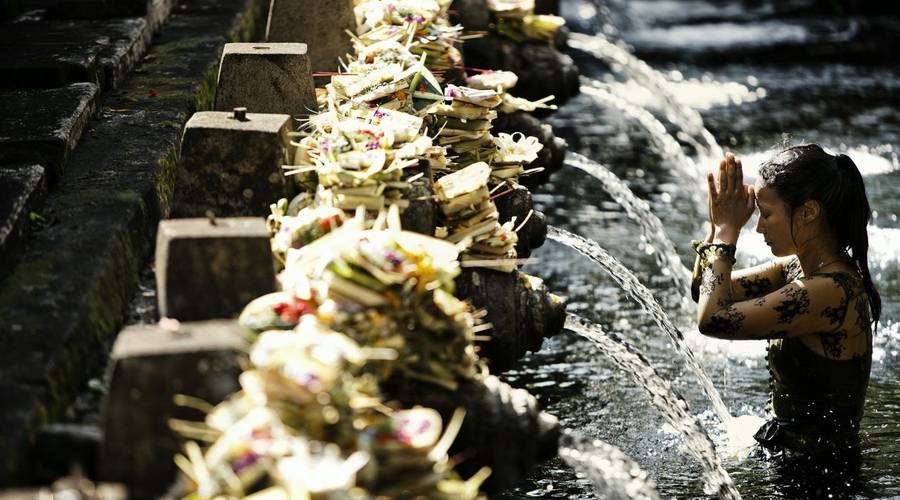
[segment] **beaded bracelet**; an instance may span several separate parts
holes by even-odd
[[[692,246],[701,259],[707,262],[711,261],[713,257],[725,259],[730,265],[734,265],[736,261],[735,255],[736,253],[736,246],[731,244],[719,243],[711,243],[700,241],[693,241]]]

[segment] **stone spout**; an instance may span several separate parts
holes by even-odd
[[[513,388],[492,375],[482,380],[473,380],[462,383],[457,391],[453,392],[423,382],[403,381],[392,387],[392,396],[407,404],[417,404],[436,409],[446,421],[457,407],[466,409],[466,416],[455,442],[450,451],[450,456],[461,456],[466,458],[455,467],[464,476],[469,476],[485,465],[491,468],[491,475],[483,487],[488,493],[501,491],[510,487],[525,477],[534,465],[556,455],[560,431],[557,418],[539,410],[536,399],[525,390]]]
[[[541,279],[520,272],[506,273],[482,269],[466,269],[456,280],[458,296],[470,300],[474,307],[487,309],[486,321],[494,326],[484,333],[490,336],[490,340],[480,345],[479,355],[488,359],[492,372],[502,371],[513,367],[526,352],[540,349],[543,339],[553,336],[562,331],[565,315],[565,300],[549,292]]]

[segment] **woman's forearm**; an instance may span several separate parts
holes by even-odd
[[[731,275],[734,263],[735,245],[718,243],[703,244],[698,247],[698,255],[700,259],[699,273],[700,281],[698,288],[698,305],[697,316],[701,331],[705,333],[712,316],[721,310],[728,307],[734,302],[731,284]]]
[[[691,295],[694,302],[697,303],[699,300],[701,278],[701,257],[698,252],[692,270]],[[715,225],[710,222],[706,237],[701,241],[704,243],[712,243],[716,237]]]

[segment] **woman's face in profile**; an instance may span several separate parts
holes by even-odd
[[[759,213],[756,231],[762,234],[766,243],[776,257],[791,255],[796,253],[792,236],[791,225],[791,220],[787,204],[781,199],[773,188],[767,186],[761,177],[755,182],[756,202]]]

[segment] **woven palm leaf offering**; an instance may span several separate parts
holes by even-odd
[[[516,252],[515,247],[518,240],[514,227],[515,218],[503,224],[499,224],[499,215],[488,188],[488,181],[491,175],[491,169],[485,162],[479,162],[444,177],[435,182],[435,194],[444,217],[444,226],[438,228],[437,234],[449,242],[455,244],[464,249],[461,257],[464,264],[473,267],[484,267],[506,272],[511,272],[517,268]]]
[[[184,455],[177,456],[175,461],[184,474],[190,499],[220,498],[377,498],[385,495],[436,498],[476,498],[487,470],[463,482],[452,470],[446,452],[457,433],[463,414],[457,411],[444,431],[440,416],[434,410],[423,408],[400,410],[383,405],[375,377],[364,372],[372,357],[384,357],[384,351],[363,348],[347,337],[330,329],[313,315],[306,315],[293,331],[268,331],[259,336],[250,351],[250,367],[240,375],[241,391],[209,411],[203,425],[174,422],[174,427],[195,440],[187,442]]]
[[[353,37],[355,48],[358,54],[363,54],[366,47],[386,41],[401,43],[414,55],[424,57],[425,66],[436,75],[439,81],[461,75],[462,55],[457,47],[462,31],[462,26],[451,26],[448,21],[447,9],[452,1],[446,0],[369,0],[358,2],[355,8],[357,19],[357,36]]]
[[[508,92],[518,83],[518,76],[512,71],[501,71],[481,70],[466,78],[466,85],[471,88],[485,90],[494,90],[502,96],[502,104],[497,110],[501,113],[509,114],[519,111],[532,112],[538,109],[545,109],[556,110],[556,106],[548,103],[554,99],[553,95],[534,101],[514,96]]]
[[[405,194],[409,189],[410,177],[417,175],[420,159],[443,158],[443,151],[433,149],[430,138],[418,135],[421,119],[404,113],[366,109],[348,114],[332,111],[316,115],[309,120],[307,135],[299,141],[294,163],[286,171],[286,175],[305,175],[312,172],[315,176],[315,192],[313,205],[328,205],[352,212],[360,205],[376,213],[391,204],[405,207],[408,203]],[[301,187],[311,187],[308,182]]]
[[[381,379],[396,377],[423,380],[455,391],[459,380],[474,378],[486,369],[475,353],[475,321],[467,304],[453,296],[454,279],[459,273],[458,251],[455,244],[399,229],[399,209],[392,208],[374,223],[375,230],[347,224],[310,244],[288,252],[286,266],[280,278],[285,291],[317,303],[316,316],[330,327],[347,335],[367,348],[387,348],[397,350],[397,359],[370,364]]]
[[[288,249],[293,248],[300,248],[324,235],[343,224],[347,217],[344,211],[332,206],[322,205],[305,207],[297,211],[291,210],[286,199],[283,199],[271,206],[272,213],[267,220],[267,226],[272,236],[271,245],[274,257],[283,266]]]
[[[542,146],[538,139],[531,136],[502,134],[495,136],[491,133],[492,122],[497,116],[497,110],[506,101],[501,82],[495,90],[447,85],[445,91],[446,101],[432,106],[430,110],[433,114],[430,124],[438,130],[439,144],[447,147],[449,156],[453,159],[450,170],[463,168],[478,162],[486,162],[491,166],[490,181],[491,185],[507,183],[518,184],[519,177],[538,170],[527,171],[524,166],[535,159]],[[481,82],[496,83],[485,79]]]

